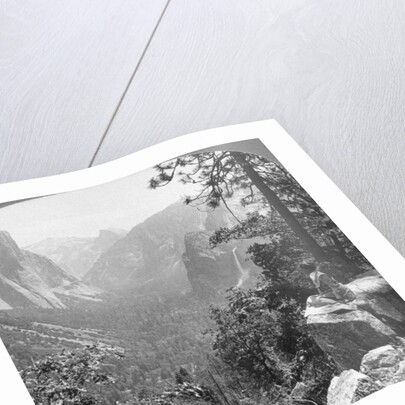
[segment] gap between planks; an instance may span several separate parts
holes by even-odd
[[[171,0],[167,0],[167,1],[148,40],[137,63],[121,96],[106,127],[106,128],[102,135],[99,143],[89,163],[88,168],[92,166],[108,133],[122,103],[136,75],[143,60],[150,45],[167,10]]]

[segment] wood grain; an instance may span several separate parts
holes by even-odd
[[[164,0],[119,0],[115,1],[101,0],[73,0],[69,1],[39,0],[7,1],[1,3],[0,16],[0,179],[3,182],[55,174],[87,167],[105,129],[166,3]]]
[[[324,0],[313,1],[205,0],[174,0],[171,4],[96,159],[96,163],[105,162],[169,138],[202,129],[274,117],[400,251],[405,255],[405,124],[405,76],[403,72],[405,61],[405,3],[400,0],[359,0],[352,2]]]

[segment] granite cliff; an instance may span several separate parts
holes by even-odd
[[[241,240],[219,245],[213,248],[209,245],[210,232],[203,231],[185,234],[185,252],[183,255],[183,261],[187,270],[188,279],[192,287],[200,296],[207,297],[214,295],[229,288],[237,286],[242,288],[253,287],[253,284],[261,270],[250,261],[246,261],[246,249],[253,242]]]
[[[238,282],[244,269],[244,262],[246,246],[245,242],[232,243],[212,249],[208,245],[208,239],[210,234],[219,227],[231,226],[235,224],[235,220],[227,210],[221,207],[209,212],[202,211],[186,205],[180,201],[169,206],[165,209],[132,228],[130,232],[103,253],[83,279],[87,284],[111,291],[142,287],[146,285],[175,283],[180,291],[191,287],[198,293],[205,294],[208,286],[213,286],[217,289],[235,286]],[[234,257],[238,258],[239,264]]]
[[[8,232],[0,231],[0,309],[4,310],[19,307],[66,308],[66,302],[70,299],[89,299],[93,300],[98,299],[99,292],[92,288],[83,284],[74,277],[59,267],[51,260],[42,256],[19,248]]]
[[[171,277],[182,279],[185,275],[180,253],[184,250],[184,233],[203,229],[206,213],[201,212],[178,201],[164,210],[150,217],[146,220],[132,228],[127,235],[118,241],[103,253],[82,280],[91,285],[112,291],[142,286],[143,284]]]

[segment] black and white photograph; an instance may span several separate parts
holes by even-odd
[[[186,405],[291,405],[295,404],[336,405],[351,404],[390,385],[405,380],[405,303],[349,239],[258,139],[211,148],[183,155],[121,179],[89,188],[1,204],[0,212],[0,335],[35,404],[134,405],[141,404]]]

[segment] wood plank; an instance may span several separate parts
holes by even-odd
[[[403,72],[405,57],[404,1],[362,0],[351,2],[332,0],[277,1],[241,0],[177,0],[170,5],[137,75],[96,159],[96,163],[106,162],[171,137],[213,127],[270,118],[275,118],[400,251],[405,255],[405,177],[405,76]]]
[[[100,0],[81,1],[25,0],[24,1],[3,1],[0,16],[0,181],[5,182],[65,172],[87,167],[100,141],[102,135],[161,14],[166,0],[120,0],[116,1]]]

